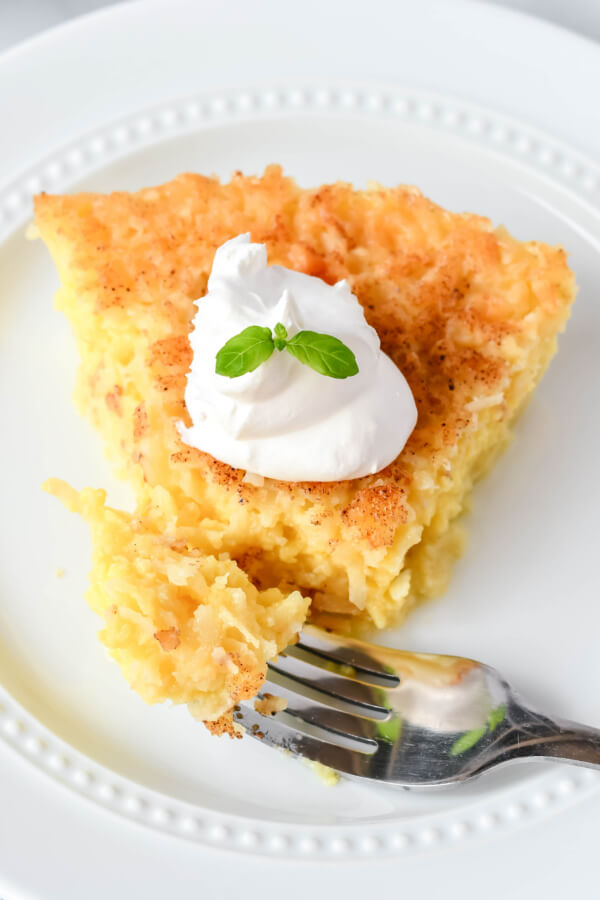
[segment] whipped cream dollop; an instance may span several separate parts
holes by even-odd
[[[261,476],[289,481],[334,481],[361,477],[381,470],[400,453],[416,423],[417,413],[411,390],[398,368],[381,349],[377,332],[367,324],[362,308],[345,280],[331,286],[322,280],[278,265],[268,266],[265,245],[252,243],[246,233],[224,243],[216,252],[206,295],[198,300],[190,339],[193,356],[184,398],[193,424],[189,427],[179,424],[183,441],[232,466]],[[335,336],[354,352],[360,372],[342,380],[321,375],[286,352],[275,351],[259,368],[233,379],[215,372],[216,353],[232,337],[253,324],[272,328],[278,323],[284,324],[290,338],[303,329]]]

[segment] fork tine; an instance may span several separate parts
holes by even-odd
[[[307,696],[306,693],[300,694],[295,689],[288,686],[291,680],[284,678],[265,682],[263,689],[276,696],[282,697],[288,702],[285,712],[311,725],[343,735],[347,735],[357,740],[368,742],[377,741],[380,736],[377,721],[358,715],[352,715],[335,709]]]
[[[302,733],[293,727],[289,727],[280,719],[281,713],[273,718],[263,716],[247,706],[241,706],[236,715],[237,723],[242,725],[250,736],[260,739],[263,743],[322,764],[349,775],[367,776],[369,772],[371,755],[357,750],[350,749],[322,739]]]
[[[306,625],[301,633],[298,643],[289,648],[285,652],[301,651],[298,655],[317,664],[320,659],[352,667],[358,670],[356,678],[378,685],[386,686],[397,685],[400,679],[391,671],[389,666],[380,657],[387,650],[360,641],[338,635],[332,635],[313,626]]]
[[[302,642],[288,647],[282,652],[287,656],[292,656],[322,670],[343,676],[366,685],[387,689],[395,687],[399,684],[399,680],[396,676],[385,675],[364,669],[351,664],[340,656],[336,657],[323,654],[319,651],[308,648]]]
[[[339,702],[331,702],[323,697],[322,701],[342,710],[354,713],[370,714],[377,718],[387,718],[389,711],[385,704],[385,693],[383,689],[365,684],[348,675],[330,672],[287,653],[279,657],[276,662],[269,663],[270,678],[275,673],[287,676],[301,686],[297,691],[304,694],[307,687]]]

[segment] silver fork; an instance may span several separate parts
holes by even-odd
[[[523,704],[508,684],[493,668],[469,659],[393,650],[332,634],[307,625],[297,642],[271,663],[261,697],[275,696],[287,700],[286,710],[264,716],[248,705],[237,706],[233,715],[248,733],[267,744],[326,765],[351,777],[405,787],[431,787],[463,782],[493,767],[526,758],[551,759],[600,768],[600,731],[536,713]]]

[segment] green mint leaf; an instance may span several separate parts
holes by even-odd
[[[285,349],[302,363],[311,367],[320,374],[339,379],[343,379],[357,374],[359,370],[354,353],[340,340],[332,336],[311,331],[300,331],[287,342]]]
[[[450,756],[457,756],[466,752],[478,743],[485,734],[487,730],[486,725],[467,732],[457,739],[452,746],[449,752]]]
[[[284,349],[287,343],[287,337],[288,337],[286,328],[284,327],[282,323],[276,323],[274,330],[274,345],[276,349],[280,351]]]
[[[216,373],[227,377],[234,378],[255,370],[270,357],[274,349],[274,343],[270,328],[258,326],[250,326],[239,333],[226,342],[216,355]]]
[[[488,719],[488,727],[491,734],[496,728],[504,719],[506,715],[506,706],[503,704],[497,707],[490,712]]]

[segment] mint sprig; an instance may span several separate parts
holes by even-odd
[[[288,352],[300,362],[321,374],[338,379],[344,379],[358,373],[359,369],[354,353],[341,341],[333,336],[307,330],[301,331],[288,340],[287,329],[278,322],[272,332],[268,327],[250,326],[226,342],[216,355],[216,373],[227,377],[234,378],[255,370],[271,356],[274,350]]]
[[[233,378],[255,370],[270,357],[274,349],[274,342],[269,327],[250,326],[228,341],[218,352],[216,356],[216,372]]]
[[[353,352],[340,340],[332,336],[311,331],[301,331],[288,341],[285,348],[288,352],[302,363],[309,366],[321,374],[330,377],[341,379],[357,374],[358,366]]]

